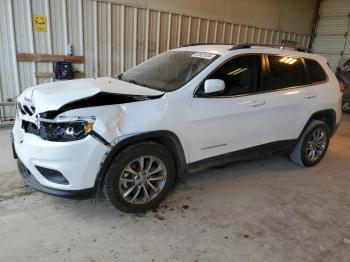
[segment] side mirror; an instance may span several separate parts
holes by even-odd
[[[209,79],[205,81],[204,86],[204,93],[207,94],[217,93],[221,92],[225,90],[225,82],[223,80],[217,79]]]

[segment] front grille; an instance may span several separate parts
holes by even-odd
[[[25,105],[24,104],[23,109],[28,115],[32,116],[33,114],[33,112]]]
[[[24,120],[22,120],[22,128],[26,133],[35,134],[33,135],[38,135],[41,133],[39,133],[40,131],[37,125],[34,123]]]
[[[19,102],[18,104],[18,109],[22,115],[25,115],[26,113],[23,108],[21,104]]]
[[[22,115],[27,115],[32,116],[35,112],[35,107],[33,106],[23,105],[20,103],[18,103],[17,107],[19,111]]]

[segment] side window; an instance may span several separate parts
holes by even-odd
[[[269,55],[267,58],[268,65],[268,70],[264,75],[262,81],[262,91],[281,89],[295,86],[306,85],[306,73],[304,64],[300,58],[284,56]]]
[[[256,91],[259,79],[260,72],[260,68],[261,60],[260,55],[250,55],[246,56],[241,56],[233,59],[227,62],[223,65],[214,71],[213,75],[210,75],[208,79],[222,79],[225,83],[225,90],[218,96],[231,96],[247,94],[252,93]],[[200,88],[202,93],[204,89],[204,83]]]
[[[328,80],[326,74],[323,69],[317,61],[309,59],[304,59],[305,62],[309,73],[311,83],[319,82]]]

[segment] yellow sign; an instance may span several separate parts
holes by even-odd
[[[33,16],[33,27],[35,31],[44,32],[48,31],[47,30],[46,16]]]

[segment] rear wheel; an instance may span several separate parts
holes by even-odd
[[[106,197],[114,206],[123,211],[128,212],[144,212],[158,205],[172,189],[175,179],[175,165],[170,153],[162,145],[152,142],[144,142],[127,147],[121,151],[114,159],[106,174],[103,184],[103,190]]]
[[[309,125],[300,138],[298,142],[290,156],[291,160],[295,163],[301,166],[313,166],[320,162],[324,156],[328,148],[330,136],[330,131],[328,127],[324,122],[317,120],[313,120]]]

